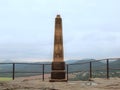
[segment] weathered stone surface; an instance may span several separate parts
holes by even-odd
[[[65,70],[65,62],[52,62],[52,70]]]
[[[63,44],[62,27],[62,20],[60,16],[61,15],[57,15],[57,17],[55,19],[55,28],[54,43],[54,51],[53,55],[54,53],[53,58],[52,67],[51,78],[50,82],[61,82],[59,81],[63,82],[68,80],[65,79],[66,74],[65,73],[67,72],[64,71],[65,69],[64,55]]]
[[[63,45],[63,41],[62,28],[62,17],[61,19],[60,15],[57,15],[56,19],[55,17],[55,29],[54,42],[54,49],[53,62],[59,62],[63,61],[64,63],[64,54]]]
[[[52,71],[51,74],[51,78],[54,79],[65,79],[65,71],[59,71],[61,72],[56,71]]]

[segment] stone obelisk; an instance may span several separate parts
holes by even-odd
[[[54,42],[54,47],[53,60],[52,65],[51,80],[49,81],[54,82],[62,82],[67,81],[65,78],[66,75],[64,74],[66,73],[65,70],[64,54],[63,46],[63,42],[62,29],[62,18],[59,16],[61,15],[57,15],[55,19],[55,27]]]

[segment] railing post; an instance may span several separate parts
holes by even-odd
[[[69,65],[67,63],[67,82],[68,80],[68,73],[69,71],[68,72],[69,68],[68,70],[69,66],[68,68]]]
[[[44,64],[42,65],[43,67],[42,66],[43,69],[42,79],[44,82]]]
[[[106,66],[107,70],[107,79],[109,79],[109,59],[107,59],[107,68]]]
[[[92,76],[92,62],[90,60],[90,69],[89,74],[90,72],[89,80],[91,80]]]
[[[13,73],[12,78],[14,81],[15,77],[15,63],[13,63]]]

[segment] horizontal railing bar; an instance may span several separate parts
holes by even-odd
[[[43,73],[41,72],[14,72],[17,73]],[[0,72],[1,73],[14,73],[12,72]]]
[[[17,73],[43,73],[41,72],[14,72]],[[12,72],[0,72],[1,73],[14,73]],[[47,73],[52,73],[50,72],[44,72]]]
[[[17,73],[43,73],[41,72],[14,72]]]
[[[14,64],[12,63],[0,63],[1,64]]]
[[[0,72],[1,73],[14,73],[12,72]]]
[[[36,65],[43,65],[43,64],[37,63],[0,63],[1,64],[25,64]],[[44,64],[45,65],[52,65],[50,64]]]
[[[95,62],[104,61],[108,59],[109,60],[119,60],[120,58],[108,58],[104,59],[100,59],[87,62],[79,63],[74,63],[77,64],[84,64],[92,62]],[[70,65],[74,65],[72,64],[67,64]]]
[[[103,59],[95,59],[96,61],[101,60],[119,60],[120,58],[107,58]]]

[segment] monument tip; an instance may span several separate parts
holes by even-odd
[[[60,18],[60,15],[58,13],[57,18]]]

